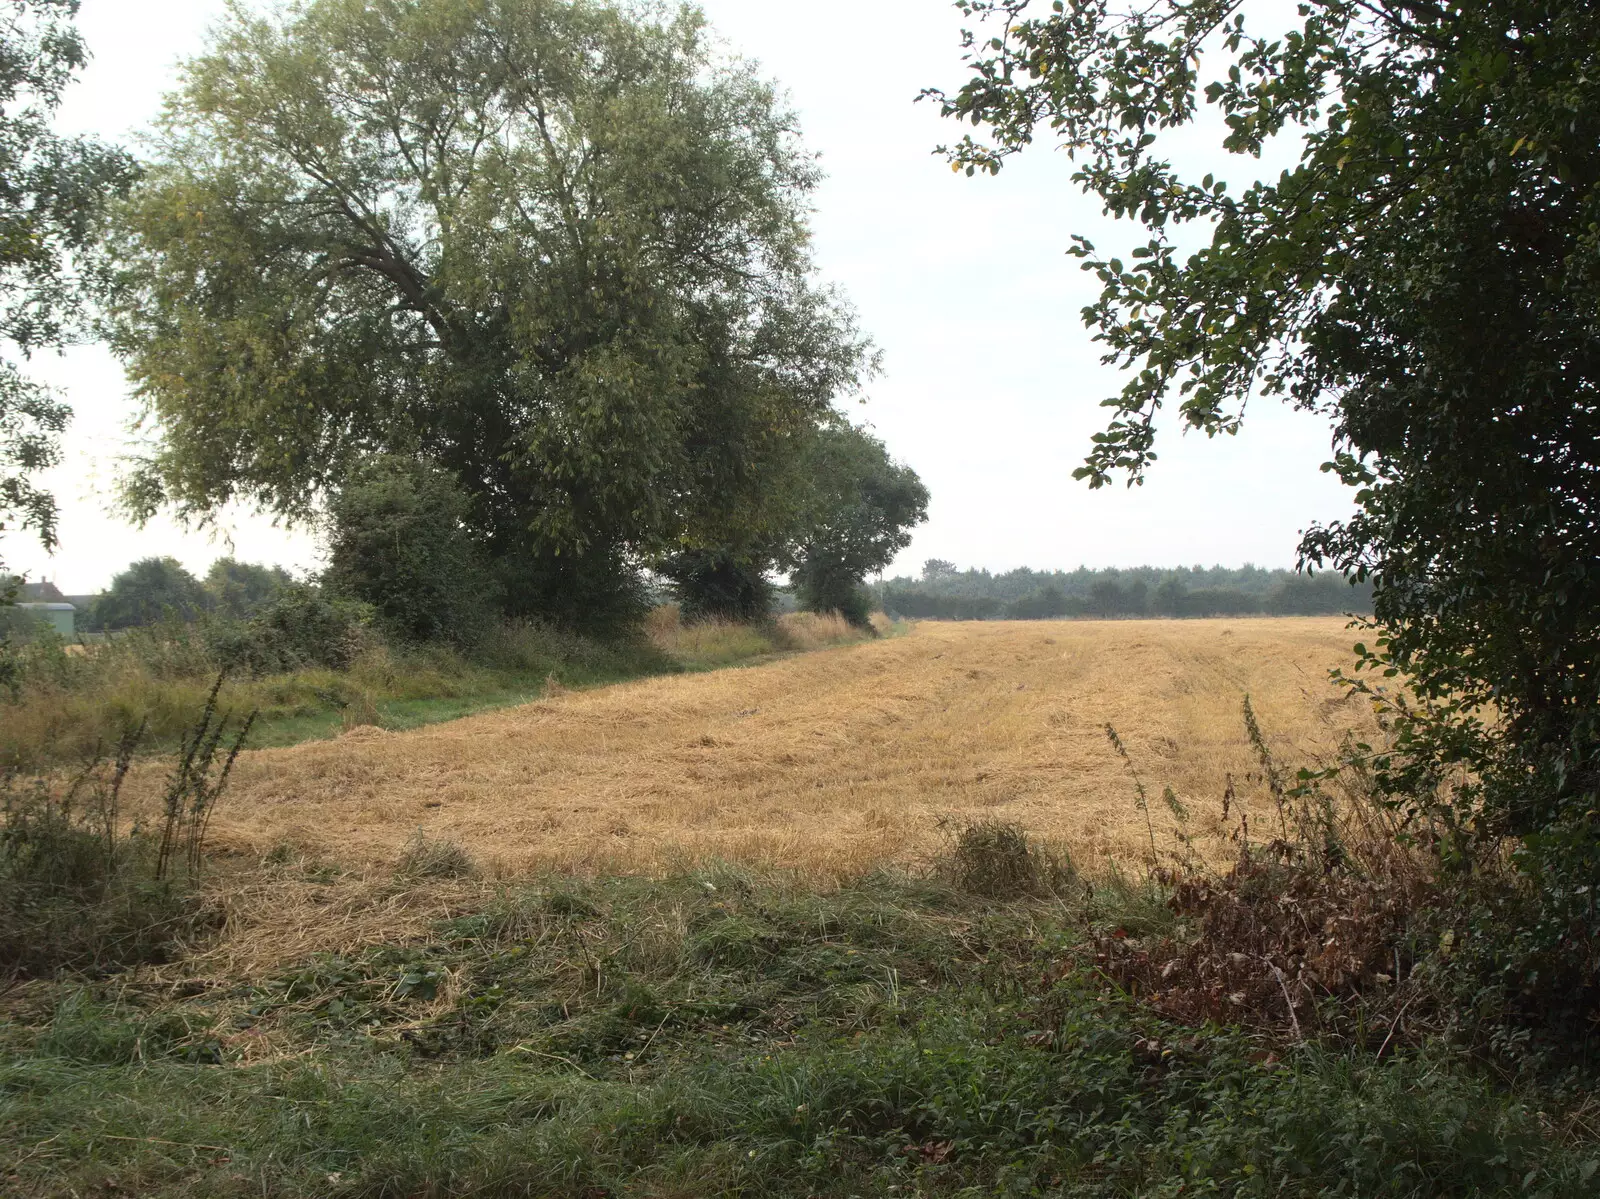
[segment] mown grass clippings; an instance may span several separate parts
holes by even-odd
[[[478,866],[471,854],[454,840],[430,838],[419,829],[400,856],[395,868],[395,876],[405,879],[462,879],[474,877],[478,872]]]
[[[855,876],[886,862],[910,866],[938,852],[941,822],[1011,821],[1097,875],[1112,861],[1147,862],[1151,827],[1159,844],[1169,844],[1180,819],[1158,784],[1144,814],[1129,805],[1126,771],[1100,730],[1109,719],[1120,729],[1141,770],[1174,792],[1195,857],[1225,864],[1235,853],[1219,804],[1232,778],[1236,807],[1260,830],[1276,820],[1272,797],[1246,780],[1259,766],[1237,719],[1242,688],[1296,757],[1334,753],[1358,712],[1344,707],[1335,688],[1309,683],[1340,657],[1345,633],[1337,620],[1252,620],[1234,631],[1220,621],[927,625],[837,651],[780,657],[741,669],[679,674],[548,696],[509,710],[393,736],[355,736],[245,754],[236,773],[241,801],[218,815],[218,843],[254,857],[289,838],[351,868],[390,867],[415,829],[461,842],[491,874],[555,868],[580,873],[669,872],[712,859],[799,870],[824,883]]]

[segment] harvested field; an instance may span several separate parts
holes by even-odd
[[[819,879],[842,878],[887,862],[914,862],[938,846],[941,818],[1002,817],[1065,846],[1082,862],[1107,857],[1134,863],[1148,857],[1148,836],[1124,767],[1107,742],[1102,726],[1115,724],[1154,797],[1169,784],[1192,812],[1191,832],[1215,832],[1229,775],[1239,784],[1241,802],[1266,814],[1269,800],[1247,777],[1257,768],[1241,722],[1241,698],[1249,692],[1267,735],[1287,764],[1330,752],[1344,732],[1371,718],[1326,681],[1329,667],[1346,663],[1354,636],[1340,618],[1262,620],[921,624],[905,636],[740,668],[554,695],[533,704],[399,734],[359,728],[336,740],[246,754],[212,828],[217,847],[257,853],[284,845],[356,866],[393,863],[417,831],[463,844],[493,874],[543,867],[589,871],[659,871],[709,857],[792,869]],[[1172,817],[1156,802],[1157,837],[1168,847]]]

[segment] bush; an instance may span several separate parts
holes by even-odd
[[[812,558],[793,571],[792,581],[799,604],[805,610],[818,614],[837,613],[856,628],[868,629],[875,601],[859,576],[847,567],[832,564],[820,558]]]
[[[1600,936],[1583,920],[1551,918],[1546,881],[1530,880],[1513,853],[1468,841],[1465,856],[1451,796],[1423,795],[1423,782],[1401,803],[1377,765],[1394,751],[1351,741],[1330,767],[1287,771],[1275,761],[1247,697],[1243,722],[1277,815],[1263,842],[1242,813],[1231,835],[1236,860],[1219,872],[1197,857],[1182,827],[1172,863],[1153,871],[1180,929],[1157,940],[1102,936],[1096,942],[1096,967],[1168,1016],[1190,1023],[1244,1023],[1298,1041],[1313,1037],[1347,1041],[1367,1050],[1420,1045],[1439,1036],[1489,1053],[1513,1073],[1593,1064],[1595,1012],[1600,1010]],[[1142,783],[1134,772],[1135,802],[1148,817],[1150,804]],[[1163,797],[1183,827],[1188,816],[1169,789]],[[1114,747],[1133,770],[1126,748],[1108,725]],[[1234,793],[1224,796],[1224,820]],[[1152,859],[1158,856],[1151,824]]]
[[[53,631],[50,624],[30,610],[0,603],[0,641],[9,640],[14,643],[33,642]]]
[[[711,619],[756,623],[771,617],[776,592],[761,564],[743,560],[727,550],[692,550],[673,555],[660,564],[659,570],[670,582],[683,619],[688,622]]]
[[[449,475],[420,461],[384,455],[366,461],[330,503],[326,527],[328,566],[321,581],[332,593],[370,605],[382,630],[396,640],[417,643],[444,641],[464,646],[478,639],[498,608],[498,590],[483,550],[465,524],[470,501]]]
[[[371,609],[357,602],[330,598],[320,590],[302,586],[286,586],[248,621],[217,624],[208,631],[209,649],[220,667],[259,676],[312,668],[346,671],[369,644],[368,625],[372,618]]]
[[[582,554],[553,555],[522,551],[500,556],[493,567],[507,617],[541,622],[601,639],[626,639],[634,634],[652,605],[650,591],[640,571],[619,550],[596,547]]]

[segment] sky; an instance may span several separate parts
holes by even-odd
[[[932,493],[929,518],[888,573],[916,573],[928,557],[991,570],[1202,564],[1292,566],[1300,529],[1348,513],[1349,494],[1318,468],[1330,455],[1326,421],[1268,401],[1254,405],[1238,437],[1185,436],[1167,419],[1157,462],[1143,487],[1091,490],[1070,477],[1107,415],[1099,403],[1121,387],[1077,317],[1099,287],[1066,253],[1073,233],[1088,233],[1104,251],[1135,244],[1135,228],[1112,224],[1070,184],[1070,163],[1043,140],[994,178],[956,175],[933,150],[961,133],[916,95],[929,85],[955,89],[962,80],[959,12],[939,0],[701,0],[726,53],[755,61],[785,92],[828,177],[814,197],[813,231],[820,274],[847,294],[883,356],[883,372],[849,410],[920,474]],[[137,412],[117,361],[99,345],[34,358],[30,371],[58,388],[75,411],[62,466],[44,477],[61,502],[60,547],[50,557],[21,537],[6,538],[10,565],[76,594],[99,590],[132,559],[171,554],[199,573],[223,553],[311,572],[319,565],[314,538],[244,509],[229,510],[208,532],[160,519],[139,530],[113,511],[112,490]],[[180,60],[201,50],[225,0],[84,0],[79,22],[94,58],[61,107],[59,127],[130,144],[157,114]]]

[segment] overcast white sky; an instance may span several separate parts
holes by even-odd
[[[1089,232],[1106,249],[1117,240],[1093,204],[1070,187],[1068,162],[1042,144],[993,179],[956,176],[931,150],[959,132],[914,98],[923,86],[960,84],[959,15],[945,0],[703,0],[702,6],[731,51],[755,60],[787,90],[830,177],[817,195],[814,225],[820,270],[848,293],[884,354],[885,372],[857,412],[931,487],[931,515],[895,568],[912,574],[929,556],[989,569],[1196,564],[1291,566],[1299,529],[1348,511],[1348,495],[1317,468],[1328,456],[1328,430],[1319,419],[1261,403],[1237,439],[1167,436],[1158,465],[1144,488],[1091,491],[1069,477],[1105,416],[1098,403],[1119,388],[1077,318],[1098,287],[1065,253],[1072,232]],[[109,511],[109,494],[133,410],[119,366],[98,346],[35,362],[34,373],[60,386],[77,414],[67,440],[67,464],[48,479],[62,503],[61,547],[49,558],[20,537],[8,537],[7,561],[72,593],[96,591],[133,558],[170,553],[198,571],[223,552],[308,570],[317,564],[310,538],[245,512],[230,513],[219,537],[159,522],[138,531]],[[150,121],[174,79],[174,63],[200,49],[225,0],[83,0],[80,24],[95,58],[61,111],[62,126],[124,141]]]

